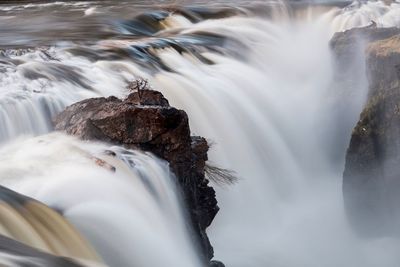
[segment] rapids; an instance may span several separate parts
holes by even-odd
[[[20,5],[0,5],[0,33],[0,143],[0,184],[39,200],[62,211],[68,220],[78,228],[109,266],[172,266],[193,267],[200,266],[179,201],[179,194],[166,164],[153,156],[104,144],[82,142],[52,131],[51,119],[68,105],[89,97],[114,95],[120,97],[127,94],[126,83],[140,77],[148,79],[154,88],[161,91],[171,104],[188,112],[192,131],[215,142],[209,157],[212,162],[235,171],[240,180],[233,187],[216,186],[221,211],[208,231],[217,257],[230,267],[322,267],[393,267],[398,266],[400,241],[396,238],[365,240],[356,236],[349,227],[344,212],[341,187],[345,153],[353,126],[357,121],[367,93],[367,81],[363,72],[348,74],[348,78],[356,81],[350,89],[344,82],[335,80],[338,70],[328,43],[335,32],[369,25],[374,22],[380,27],[400,26],[400,3],[375,1],[347,3],[298,3],[274,1],[222,1],[211,4],[185,2],[182,6],[168,8],[170,3],[120,2],[116,5],[109,1],[99,2],[87,2]],[[102,158],[118,169],[115,174],[92,163],[90,154]],[[117,158],[106,157],[102,152],[110,149],[117,153]],[[353,63],[363,71],[365,60],[361,57]]]

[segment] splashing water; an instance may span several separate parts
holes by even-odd
[[[333,26],[334,30],[338,31],[342,31],[357,27],[364,27],[370,25],[373,21],[380,27],[392,27],[400,25],[400,4],[398,1],[394,1],[389,5],[383,1],[369,1],[365,3],[356,1],[344,9],[339,11],[337,15],[333,21]]]
[[[296,21],[283,23],[244,18],[234,18],[201,24],[196,27],[217,32],[234,32],[243,44],[251,44],[245,63],[211,53],[206,56],[217,64],[210,66],[201,65],[170,50],[160,52],[160,56],[169,67],[179,73],[160,72],[153,81],[174,105],[188,111],[194,131],[198,134],[209,137],[218,144],[210,158],[220,164],[235,170],[242,179],[235,188],[228,190],[220,189],[217,193],[220,201],[221,211],[210,231],[218,256],[229,266],[396,266],[400,261],[397,251],[400,247],[400,240],[389,238],[378,240],[361,240],[353,234],[346,221],[341,196],[341,182],[345,151],[353,126],[357,120],[366,94],[365,77],[359,77],[359,85],[353,88],[353,92],[344,92],[333,79],[334,75],[333,63],[329,49],[330,28],[339,23],[347,27],[364,26],[357,22],[338,23],[347,16],[342,14],[331,18],[337,12],[330,12],[310,21]],[[380,11],[382,27],[395,22],[388,20]],[[339,110],[341,101],[349,101],[351,105]],[[338,159],[332,158],[332,154],[340,155]],[[342,98],[355,97],[349,100]],[[364,21],[368,20],[368,13]]]
[[[150,155],[95,143],[85,143],[60,134],[53,134],[26,140],[18,140],[1,148],[0,183],[11,189],[39,200],[61,211],[86,237],[109,266],[183,266],[201,266],[185,230],[188,229],[179,205],[179,199],[167,164]],[[109,168],[100,168],[94,159],[100,158],[116,169],[115,173]],[[117,155],[116,157],[106,156],[105,151],[113,150]],[[157,251],[157,257],[150,257],[149,251]]]
[[[297,13],[287,4],[277,4],[267,18],[264,13],[256,16],[250,8],[241,10],[235,15],[195,21],[178,14],[169,15],[162,27],[155,29],[146,24],[146,36],[137,36],[137,32],[120,25],[137,25],[135,20],[117,24],[118,38],[101,40],[95,44],[77,46],[65,43],[41,50],[29,50],[21,54],[6,50],[0,65],[0,104],[0,141],[4,142],[23,134],[41,134],[51,131],[51,117],[73,102],[93,96],[124,95],[126,82],[138,77],[145,77],[170,100],[171,104],[188,112],[194,133],[211,139],[217,144],[210,153],[210,160],[235,171],[242,180],[232,188],[219,188],[217,193],[221,210],[209,232],[218,257],[231,267],[285,266],[324,267],[336,266],[398,267],[400,242],[395,238],[364,240],[354,235],[347,223],[343,207],[341,183],[345,152],[352,129],[357,120],[366,96],[366,81],[363,73],[349,73],[351,79],[357,81],[350,89],[335,79],[337,71],[329,46],[329,40],[335,32],[368,25],[375,21],[378,27],[400,26],[400,4],[396,1],[390,4],[371,2],[356,2],[343,9],[336,7],[316,11],[312,7]],[[100,144],[85,143],[57,134],[22,141],[18,139],[0,150],[0,183],[64,211],[65,215],[92,243],[109,266],[199,266],[199,261],[190,242],[166,164],[148,155]],[[116,174],[94,165],[90,155],[102,158],[117,169]],[[100,6],[90,10],[86,4],[81,16],[94,16],[105,13]],[[102,151],[111,149],[117,152],[119,159],[103,155]],[[353,64],[364,70],[363,57]],[[150,252],[157,253],[157,257],[148,256]]]

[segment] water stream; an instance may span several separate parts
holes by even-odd
[[[109,266],[180,266],[184,267],[199,266],[199,259],[188,237],[187,227],[167,164],[150,155],[97,143],[85,143],[52,131],[51,119],[68,105],[89,97],[114,95],[121,97],[127,94],[126,84],[137,78],[148,79],[153,88],[161,91],[172,105],[185,110],[189,115],[192,132],[210,139],[215,143],[209,155],[210,161],[234,171],[240,179],[237,184],[227,187],[215,186],[221,210],[208,232],[217,257],[230,267],[262,267],[266,266],[301,267],[393,267],[398,266],[400,241],[395,238],[364,240],[352,232],[345,217],[341,187],[345,153],[352,130],[362,109],[367,91],[367,81],[363,71],[346,75],[353,81],[350,89],[335,78],[338,71],[329,42],[335,32],[368,25],[375,21],[378,27],[400,26],[400,3],[367,2],[310,4],[272,1],[222,1],[211,4],[185,2],[173,8],[166,2],[116,2],[106,1],[25,5],[0,5],[0,30],[0,143],[0,184],[65,211],[65,215],[85,236]],[[93,155],[104,158],[118,169],[116,174],[99,167],[90,160]],[[102,152],[111,149],[117,153],[117,159],[104,156]],[[351,62],[363,70],[364,58]]]

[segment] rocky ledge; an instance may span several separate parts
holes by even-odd
[[[366,69],[369,86],[367,100],[359,120],[352,133],[350,144],[346,156],[346,162],[343,177],[343,190],[345,206],[350,222],[359,233],[365,236],[383,236],[389,234],[400,233],[400,111],[400,29],[396,28],[381,29],[373,27],[355,29],[336,35],[332,42],[333,47],[340,57],[345,57],[350,54],[356,42],[363,42],[363,50],[366,56]]]
[[[124,146],[124,147],[148,151],[169,162],[171,169],[177,178],[185,200],[193,226],[193,235],[205,259],[208,263],[213,256],[213,250],[206,233],[206,229],[211,223],[219,210],[214,189],[208,185],[209,181],[205,178],[205,163],[207,159],[208,143],[203,137],[191,136],[187,114],[183,111],[170,106],[168,102],[161,93],[151,90],[140,90],[129,95],[126,99],[122,100],[115,97],[87,99],[70,106],[55,118],[55,130],[63,131],[86,140],[98,140]],[[212,266],[221,266],[215,262],[211,262]]]

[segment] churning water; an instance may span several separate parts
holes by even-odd
[[[82,232],[106,263],[112,266],[180,266],[184,267],[199,266],[199,260],[189,239],[185,222],[167,165],[150,155],[94,143],[84,143],[59,134],[53,134],[21,139],[20,135],[40,135],[52,131],[51,118],[68,105],[85,98],[111,95],[122,96],[126,94],[126,83],[138,77],[146,78],[170,100],[171,104],[188,112],[192,131],[215,142],[210,160],[237,173],[241,180],[232,187],[216,188],[221,210],[208,232],[218,257],[230,267],[262,267],[267,266],[300,267],[394,267],[400,264],[400,241],[395,238],[365,240],[358,237],[349,228],[343,208],[341,185],[345,151],[366,96],[367,86],[363,71],[346,75],[353,82],[351,87],[345,86],[347,82],[334,80],[338,70],[328,42],[335,32],[368,25],[375,21],[378,27],[400,26],[400,3],[355,2],[345,7],[333,4],[312,5],[301,3],[242,1],[171,8],[167,5],[125,2],[112,3],[107,1],[27,5],[7,5],[2,7],[1,25],[9,25],[0,29],[0,44],[4,47],[0,61],[0,140],[2,144],[0,170],[0,184],[64,211],[67,218]],[[92,157],[102,158],[117,168],[116,174],[93,163]],[[101,153],[111,149],[117,153],[117,158],[111,158]],[[363,57],[351,63],[364,70]]]

